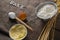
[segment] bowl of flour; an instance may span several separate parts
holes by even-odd
[[[57,14],[58,9],[56,4],[53,2],[44,2],[46,3],[41,3],[41,4],[37,6],[37,17],[38,17],[45,20],[45,19],[49,19],[53,17],[53,16]]]

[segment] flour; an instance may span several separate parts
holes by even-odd
[[[44,6],[40,9],[39,10],[37,16],[40,18],[44,19],[48,19],[54,16],[55,15],[57,10],[56,10],[55,6],[51,4],[48,4]]]
[[[12,0],[11,2],[10,0],[10,4],[21,9],[23,9],[25,6],[22,4],[17,3]]]
[[[16,17],[15,13],[13,12],[9,12],[8,15],[11,19],[15,19]]]

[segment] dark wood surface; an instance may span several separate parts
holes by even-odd
[[[20,3],[25,5],[26,7],[27,8],[23,9],[27,14],[27,18],[28,22],[26,22],[27,24],[31,26],[34,30],[33,32],[28,29],[28,33],[26,38],[23,40],[37,40],[37,39],[41,32],[44,27],[45,23],[45,21],[44,23],[41,19],[37,18],[36,17],[37,12],[36,14],[35,11],[37,9],[34,9],[38,6],[37,5],[43,2],[49,1],[53,1],[51,0],[13,0],[17,3]],[[19,23],[20,22],[15,23],[17,22],[11,22],[11,20],[9,20],[8,13],[12,11],[16,13],[17,15],[21,10],[22,12],[22,10],[14,6],[9,4],[10,0],[0,0],[0,29],[4,31],[5,32],[7,32],[7,36],[5,35],[3,35],[0,31],[0,40],[13,40],[9,37],[8,36],[9,36],[8,33],[8,32],[12,25]]]

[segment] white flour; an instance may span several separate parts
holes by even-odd
[[[44,6],[40,9],[39,10],[37,16],[40,18],[44,19],[48,19],[52,17],[56,14],[56,9],[54,5],[48,4]]]

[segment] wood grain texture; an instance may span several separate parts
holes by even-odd
[[[35,13],[35,9],[36,11],[35,7],[36,9],[37,5],[43,2],[49,1],[53,1],[51,0],[13,0],[17,3],[18,3],[22,4],[26,6],[25,10],[24,8],[23,10],[26,11],[28,23],[27,21],[28,26],[29,24],[34,30],[34,32],[31,32],[28,28],[28,34],[26,38],[23,40],[37,40],[37,39],[41,32],[44,27],[45,23],[46,22],[44,22],[40,19],[39,18],[35,18],[37,13]],[[17,22],[12,22],[9,20],[8,13],[11,11],[15,12],[17,15],[21,10],[22,12],[22,10],[18,8],[9,4],[10,0],[0,0],[0,29],[2,27],[2,30],[5,29],[8,31],[9,31],[10,27],[15,24],[19,23],[20,22],[15,23]],[[0,35],[1,40],[4,40],[4,39],[6,40],[12,40],[12,39],[7,37],[3,35]],[[5,39],[2,38],[4,37],[6,37],[6,39],[4,38]],[[2,24],[3,26],[1,26]]]

